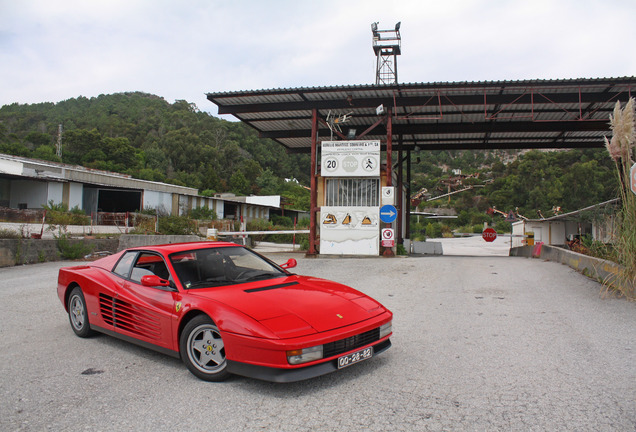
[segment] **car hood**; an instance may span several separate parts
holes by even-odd
[[[331,330],[366,320],[382,313],[386,310],[380,303],[358,291],[344,285],[323,279],[294,275],[286,277],[239,285],[191,290],[191,294],[208,298],[236,309],[256,320],[282,338],[295,337]]]

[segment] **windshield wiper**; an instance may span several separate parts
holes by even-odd
[[[244,279],[246,281],[250,281],[262,279],[272,278],[276,277],[283,276],[283,274],[267,272],[263,272]]]
[[[187,285],[186,283],[186,288],[190,289],[193,288],[197,288],[210,287],[231,284],[236,282],[232,280],[223,279],[221,280],[200,281]]]

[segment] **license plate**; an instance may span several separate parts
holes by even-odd
[[[370,358],[373,356],[373,347],[369,347],[358,351],[338,358],[338,369],[340,369]]]

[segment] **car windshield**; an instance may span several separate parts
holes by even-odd
[[[210,287],[268,279],[285,276],[288,274],[256,254],[243,247],[216,247],[175,253],[170,255],[171,263],[185,289]]]

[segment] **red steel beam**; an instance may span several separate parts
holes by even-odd
[[[308,255],[316,255],[316,218],[318,209],[317,202],[317,145],[318,123],[318,111],[314,108],[312,112],[311,149],[311,162],[310,185],[310,222],[309,245]]]

